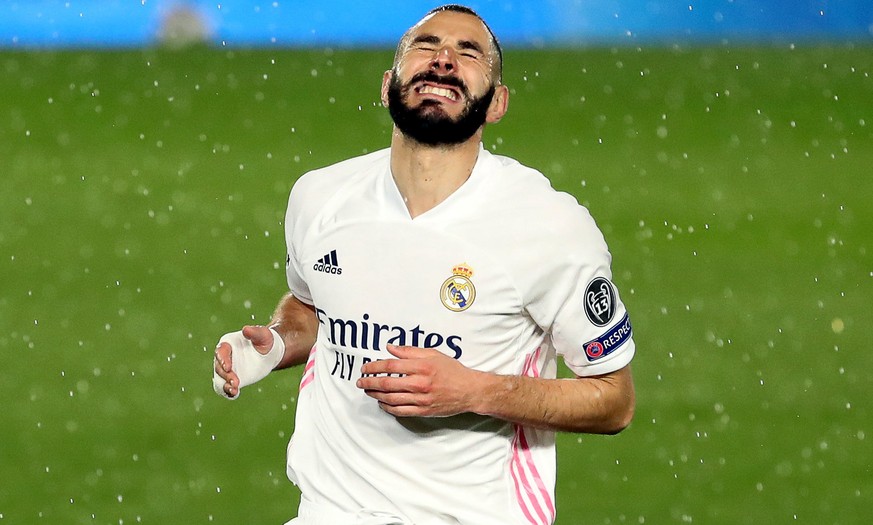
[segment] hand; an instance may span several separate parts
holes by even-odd
[[[233,398],[239,395],[240,387],[240,379],[233,367],[232,348],[228,342],[220,342],[215,350],[214,361],[214,370],[219,377],[224,380],[223,390],[228,397]],[[274,337],[273,333],[265,326],[245,326],[242,330],[242,335],[251,342],[256,351],[265,356],[272,349]]]
[[[395,416],[425,416],[432,417],[449,416],[471,411],[475,397],[476,378],[482,373],[466,367],[456,360],[433,349],[388,345],[386,350],[399,359],[378,360],[366,364],[360,369],[363,375],[355,384],[369,396],[377,400],[381,409]]]

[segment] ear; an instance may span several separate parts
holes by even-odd
[[[393,70],[388,70],[384,72],[382,81],[381,90],[381,102],[384,107],[388,107],[388,88],[391,80],[393,76]]]
[[[495,123],[499,122],[508,110],[509,98],[509,90],[507,86],[503,85],[500,85],[495,88],[495,92],[486,115],[486,123]]]

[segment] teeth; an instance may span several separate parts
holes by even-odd
[[[426,93],[433,94],[451,99],[452,101],[456,100],[456,94],[451,90],[434,86],[426,85],[420,89],[420,93]]]

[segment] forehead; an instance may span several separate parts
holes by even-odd
[[[407,45],[422,37],[436,37],[442,41],[466,41],[476,43],[486,52],[492,48],[489,32],[481,20],[470,14],[448,11],[442,11],[424,18],[408,32]]]

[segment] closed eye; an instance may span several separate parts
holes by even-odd
[[[440,43],[440,39],[434,35],[420,35],[411,42],[411,46],[419,49],[426,50],[433,50]]]
[[[462,56],[479,59],[479,57],[484,56],[484,52],[481,46],[475,42],[471,41],[463,40],[458,43],[458,47],[460,48]]]
[[[458,53],[463,57],[477,60],[484,56],[484,51],[481,45],[474,41],[468,40],[460,40],[457,44]],[[443,40],[434,35],[420,35],[411,41],[411,47],[424,52],[430,52],[436,50]]]

